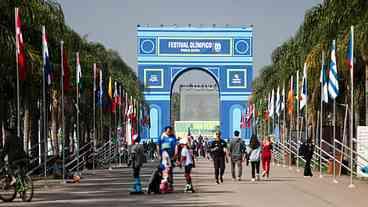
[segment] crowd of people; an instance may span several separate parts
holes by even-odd
[[[195,192],[191,176],[192,168],[195,168],[198,157],[213,160],[214,176],[215,184],[220,184],[224,182],[224,176],[227,163],[231,166],[231,175],[233,181],[241,181],[243,178],[244,166],[249,166],[251,170],[251,181],[255,182],[261,179],[269,179],[270,175],[270,165],[272,157],[273,145],[272,137],[267,136],[261,139],[254,134],[247,145],[242,138],[239,131],[234,131],[234,137],[226,141],[221,136],[221,132],[217,131],[213,140],[200,136],[195,138],[189,134],[188,136],[178,139],[176,137],[173,128],[169,126],[165,128],[163,133],[156,144],[151,140],[147,143],[140,144],[138,142],[133,146],[142,146],[131,148],[137,150],[133,150],[134,160],[133,169],[135,181],[135,191],[132,193],[142,193],[139,176],[139,170],[143,163],[140,158],[141,157],[134,154],[140,152],[142,156],[148,155],[149,159],[157,159],[161,162],[153,174],[149,184],[149,192],[162,193],[174,192],[174,175],[175,168],[184,168],[184,176],[186,183],[184,190],[186,192]],[[305,176],[312,176],[309,161],[310,154],[313,154],[313,145],[307,141],[300,147],[302,155],[306,161]]]

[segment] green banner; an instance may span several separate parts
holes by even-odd
[[[188,133],[189,132],[194,136],[198,136],[200,135],[210,137],[214,137],[215,131],[219,128],[220,122],[218,121],[175,121],[175,128],[176,136],[179,137],[185,137]]]

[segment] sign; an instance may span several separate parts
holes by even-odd
[[[162,55],[231,55],[230,39],[159,39],[159,54]]]
[[[361,156],[357,156],[357,164],[358,162],[357,169],[357,173],[358,177],[368,177],[368,127],[366,126],[358,126],[357,129],[357,153]]]
[[[219,121],[175,121],[175,128],[176,136],[179,137],[186,137],[189,131],[193,136],[197,136],[201,135],[205,137],[213,138],[215,134],[216,130],[219,127],[220,123]]]
[[[246,70],[242,69],[228,69],[228,88],[246,88]]]
[[[145,87],[148,88],[162,88],[163,86],[163,70],[161,69],[147,69],[144,71],[145,79]]]

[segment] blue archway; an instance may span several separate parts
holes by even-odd
[[[170,124],[170,101],[173,84],[178,77],[185,72],[191,70],[200,70],[209,74],[216,81],[219,88],[220,121],[222,134],[226,138],[231,137],[233,129],[241,123],[236,123],[240,116],[239,111],[245,108],[248,98],[252,91],[251,84],[253,76],[253,39],[251,27],[202,28],[166,27],[138,27],[137,55],[138,61],[138,75],[141,82],[144,87],[144,97],[150,108],[154,108],[152,112],[155,117],[158,112],[158,120],[154,130],[152,128],[150,132],[155,131],[155,135],[144,134],[143,137],[157,138],[157,127],[161,131],[163,127]]]

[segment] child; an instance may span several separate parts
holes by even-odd
[[[138,135],[134,135],[133,140],[133,145],[131,148],[131,157],[133,172],[133,176],[135,180],[134,187],[134,191],[130,193],[133,194],[143,194],[140,177],[140,170],[143,164],[144,160],[144,150],[143,145],[139,143],[140,141],[140,139]]]
[[[186,184],[184,192],[194,192],[191,176],[191,171],[194,166],[193,151],[190,147],[190,138],[188,137],[180,140],[180,145],[182,146],[181,155],[181,165],[184,165],[185,171],[184,175],[186,180]]]
[[[167,193],[171,190],[169,188],[169,184],[170,174],[172,169],[172,165],[170,156],[168,150],[170,150],[171,146],[167,143],[163,143],[162,146],[162,153],[161,157],[162,161],[161,160],[162,178],[160,188],[161,193]]]

